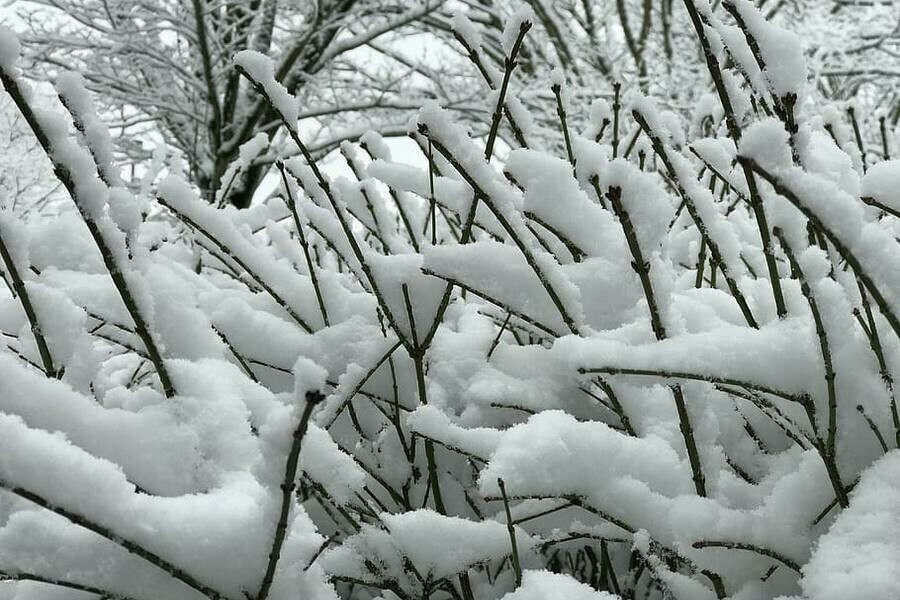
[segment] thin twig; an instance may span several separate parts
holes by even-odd
[[[139,557],[181,582],[199,592],[211,600],[221,600],[227,597],[214,589],[204,584],[180,568],[154,553],[135,541],[128,539],[108,528],[82,515],[58,506],[36,493],[0,479],[0,487],[18,496],[54,513],[63,517],[72,523],[95,533]]]
[[[504,482],[502,478],[498,478],[497,482],[502,496],[506,518],[506,525],[510,540],[511,548],[512,563],[515,576],[516,587],[521,586],[522,580],[522,572],[520,563],[514,524],[512,517],[508,499]]]

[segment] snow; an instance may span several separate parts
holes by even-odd
[[[618,597],[606,592],[599,592],[587,585],[565,575],[546,571],[525,570],[522,575],[522,586],[515,591],[502,596],[502,600],[612,600]]]
[[[447,577],[475,564],[504,557],[510,553],[510,539],[505,525],[495,521],[476,522],[440,514],[430,510],[421,509],[400,514],[384,514],[378,515],[386,530],[367,527],[346,542],[345,547],[328,550],[323,554],[322,563],[326,570],[370,581],[379,573],[362,573],[363,560],[382,568],[400,564],[403,558],[408,559],[420,574],[434,578]],[[516,535],[517,545],[525,552],[536,542],[519,529]]]
[[[777,176],[800,202],[798,208],[808,214],[814,215],[834,239],[843,246],[858,263],[863,273],[878,280],[877,290],[885,300],[887,309],[896,315],[900,304],[900,277],[888,265],[900,258],[900,251],[891,234],[881,227],[867,219],[862,204],[820,176],[804,172],[797,167],[777,171]]]
[[[7,26],[3,26],[0,30],[0,67],[5,71],[10,71],[14,68],[19,56],[21,49],[18,38],[14,32]]]
[[[366,480],[366,475],[360,467],[356,465],[351,457],[342,452],[324,429],[311,425],[304,440],[305,444],[300,467],[314,480],[320,482],[332,498],[340,503],[347,503],[357,493],[361,493]]]
[[[740,257],[740,244],[732,225],[717,209],[715,199],[707,188],[698,183],[692,172],[692,168],[687,159],[663,140],[664,147],[671,161],[674,173],[684,190],[684,201],[692,207],[702,225],[706,230],[722,257],[725,267],[732,273],[742,271]],[[631,107],[647,121],[651,131],[658,132],[665,129],[660,120],[657,108],[651,99],[642,96],[636,99]]]
[[[112,141],[107,128],[98,117],[82,76],[78,73],[68,72],[60,74],[56,82],[56,89],[75,119],[81,122],[84,132],[84,138],[87,146],[91,153],[104,180],[112,186],[122,186],[123,183],[114,165]]]
[[[250,140],[239,147],[238,160],[242,168],[246,168],[250,166],[252,161],[264,151],[268,144],[268,136],[260,132]]]
[[[496,430],[489,428],[481,428],[465,429],[452,423],[445,413],[433,406],[421,406],[409,416],[408,421],[412,430],[419,434],[438,441],[443,444],[484,459],[492,454],[499,442],[500,434]]]
[[[110,196],[108,208],[109,216],[120,230],[129,234],[135,235],[143,220],[142,207],[136,198],[123,188],[114,188],[110,190]]]
[[[732,4],[743,19],[750,33],[757,40],[765,65],[765,74],[775,95],[781,98],[790,93],[796,94],[798,98],[802,98],[802,93],[805,86],[807,68],[800,39],[793,33],[765,20],[761,13],[750,0],[732,0]]]
[[[485,194],[489,208],[503,222],[508,234],[516,240],[516,245],[537,277],[544,283],[549,295],[551,289],[558,299],[554,304],[570,329],[576,329],[583,316],[578,291],[561,269],[555,259],[536,246],[521,217],[516,210],[522,200],[513,186],[501,179],[484,159],[479,148],[475,146],[462,128],[450,122],[447,113],[432,103],[420,110],[419,123],[427,126],[432,135],[436,136],[459,163],[471,185],[477,186]]]
[[[507,158],[506,169],[524,187],[523,210],[535,215],[561,233],[591,256],[602,256],[610,241],[611,231],[615,226],[608,212],[592,202],[571,175],[571,166],[567,161],[529,150],[514,150]],[[547,202],[552,196],[553,202]]]
[[[510,541],[506,526],[497,522],[475,522],[453,517],[443,516],[433,511],[421,510],[397,515],[382,515],[382,520],[395,541],[402,549],[404,553],[422,572],[430,573],[435,577],[441,577],[457,572],[466,566],[504,556],[510,552]],[[525,551],[534,543],[527,535],[520,531],[516,535],[517,545]],[[430,542],[439,538],[442,543],[438,545]]]
[[[212,207],[200,203],[187,183],[177,177],[169,176],[159,184],[159,194],[175,210],[197,224],[219,244],[227,246],[234,257],[249,269],[248,276],[265,289],[272,299],[295,321],[305,329],[310,329],[308,323],[315,322],[321,318],[313,306],[307,303],[301,305],[295,301],[313,290],[309,278],[298,274],[282,262],[270,261],[264,250],[257,247],[240,233],[237,228]]]
[[[479,479],[482,489],[489,494],[497,494],[497,479],[501,477],[512,494],[528,489],[528,495],[551,496],[570,494],[596,486],[602,481],[609,490],[618,478],[635,481],[652,481],[654,493],[671,496],[687,492],[689,476],[682,461],[663,441],[650,438],[638,439],[621,435],[602,423],[578,423],[570,416],[558,411],[546,411],[529,419],[527,424],[516,426],[505,433],[487,468],[482,471]],[[591,461],[602,448],[603,461]],[[582,458],[573,464],[575,457]]]
[[[553,332],[564,332],[564,326],[549,298],[542,291],[542,283],[512,246],[491,241],[481,241],[473,244],[435,247],[427,251],[423,265],[429,272],[433,272],[442,277],[454,279],[499,301],[505,306],[529,316],[543,329]]]
[[[534,13],[530,6],[523,5],[509,18],[504,26],[502,34],[502,47],[506,56],[511,56],[513,47],[522,27],[526,24],[531,24],[534,20]]]
[[[461,36],[469,47],[476,52],[480,51],[482,43],[482,39],[480,34],[472,22],[468,17],[465,12],[458,11],[453,14],[451,23],[454,32]]]
[[[258,52],[250,50],[243,50],[234,55],[234,63],[246,71],[253,81],[262,86],[270,101],[286,122],[292,125],[297,123],[299,116],[299,107],[297,101],[280,82],[276,81],[274,75],[274,66],[270,58]]]
[[[900,199],[897,192],[900,188],[900,159],[881,162],[870,167],[861,180],[861,196],[870,197],[879,203],[895,210],[900,210]]]
[[[822,64],[831,47],[816,36],[787,34],[790,10],[767,23],[749,0],[727,0],[721,10],[697,3],[743,135],[732,141],[693,40],[672,45],[673,60],[663,61],[657,21],[648,37],[645,96],[638,92],[615,12],[592,14],[575,40],[563,10],[549,2],[456,14],[451,26],[482,60],[488,82],[463,53],[427,48],[426,59],[441,58],[437,100],[417,110],[429,72],[411,69],[378,98],[386,106],[342,111],[341,124],[319,112],[324,95],[347,99],[343,78],[362,56],[377,82],[414,57],[380,53],[397,39],[415,45],[428,21],[409,21],[401,36],[359,27],[336,33],[341,63],[314,63],[294,96],[275,79],[272,59],[254,51],[239,52],[234,61],[259,85],[280,118],[229,138],[256,106],[267,104],[243,81],[218,155],[210,154],[207,128],[198,129],[197,151],[149,129],[138,145],[119,148],[120,128],[104,128],[113,97],[85,92],[92,73],[59,75],[58,91],[85,132],[79,134],[55,101],[34,111],[56,167],[71,173],[78,211],[25,213],[19,197],[1,198],[0,235],[24,286],[7,281],[0,306],[0,578],[30,573],[134,600],[199,598],[203,595],[133,552],[152,552],[227,600],[255,598],[271,560],[274,575],[268,600],[347,600],[466,597],[482,600],[611,600],[613,572],[623,597],[713,599],[716,574],[734,600],[890,598],[900,583],[898,460],[894,380],[900,366],[900,313],[898,160],[882,160],[878,114],[866,112],[884,93],[874,75],[850,104],[833,105]],[[520,147],[505,115],[491,159],[484,146],[502,61],[526,20],[559,29],[562,43],[549,46],[541,26],[529,32],[506,106],[529,139]],[[247,169],[273,159],[284,155],[287,182],[268,172],[246,210],[225,204],[225,190]],[[749,205],[748,158],[767,217],[787,313],[778,315],[757,220]],[[0,598],[17,600],[91,596],[47,584],[3,581]],[[618,149],[638,135],[630,154],[613,158],[609,80],[623,81]],[[302,156],[285,156],[284,122],[309,143],[328,186]],[[1,31],[0,69],[24,88],[15,37]],[[551,87],[565,84],[573,162],[567,160]],[[762,107],[780,108],[795,93],[795,134]],[[733,6],[760,47],[766,66],[760,70],[744,32],[724,12]],[[847,105],[861,118],[867,163],[847,118]],[[42,370],[41,336],[61,374],[48,378]],[[752,326],[734,299],[743,294],[759,326]],[[270,54],[278,61],[284,30],[279,21]],[[684,32],[683,14],[671,23],[674,43]],[[318,116],[298,123],[300,101]],[[849,507],[834,501],[838,484],[849,494]],[[804,60],[819,66],[808,87]],[[465,102],[448,102],[447,91],[466,93]],[[213,157],[224,174],[210,184]],[[434,244],[430,232],[432,205],[437,207]],[[135,169],[115,169],[125,155]],[[163,370],[175,391],[162,389]],[[472,213],[471,235],[460,236]]]
[[[739,151],[742,156],[752,158],[768,169],[778,169],[792,164],[788,144],[788,135],[781,122],[773,118],[769,118],[755,123],[745,131],[741,139]]]
[[[682,335],[675,338],[641,346],[599,339],[563,338],[556,342],[553,348],[575,368],[607,368],[643,369],[704,375],[713,378],[728,378],[755,383],[794,395],[802,395],[819,374],[815,350],[807,336],[802,333],[809,324],[803,319],[796,318],[768,324],[757,330],[741,326],[721,326],[716,331]],[[778,366],[788,364],[791,368],[789,374],[777,372]]]
[[[897,512],[900,501],[900,491],[898,475],[900,468],[900,451],[893,450],[863,472],[860,482],[852,494],[850,507],[841,513],[826,534],[821,537],[803,573],[802,585],[805,595],[811,600],[835,600],[853,597],[868,598],[894,598],[900,584],[900,545],[897,541],[900,534],[900,522]]]
[[[254,160],[268,148],[269,144],[269,137],[263,133],[259,133],[238,148],[238,158],[231,163],[226,171],[222,176],[219,187],[216,191],[216,203],[222,203],[225,193],[230,190],[234,179],[241,172],[252,166]]]
[[[728,506],[723,499],[704,499],[691,494],[690,467],[665,440],[651,433],[640,438],[626,436],[601,423],[591,422],[579,423],[572,416],[556,411],[546,411],[508,430],[479,480],[482,491],[490,495],[498,494],[497,478],[504,478],[509,495],[529,497],[579,497],[626,533],[636,532],[635,523],[641,523],[654,540],[701,565],[729,575],[736,583],[757,577],[753,572],[762,567],[758,556],[693,549],[692,544],[699,539],[747,539],[802,562],[809,545],[803,513],[816,511],[815,503],[797,506],[798,493],[804,488],[813,494],[827,486],[824,470],[810,451],[780,481],[765,483],[768,490],[764,501],[750,511]]]

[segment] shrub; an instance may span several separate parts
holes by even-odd
[[[559,148],[517,148],[498,162],[493,151],[501,121],[527,136],[530,121],[501,85],[488,99],[492,115],[486,140],[475,139],[436,105],[424,106],[409,132],[424,154],[418,165],[396,163],[383,139],[372,133],[340,149],[356,178],[329,178],[307,150],[296,124],[296,105],[261,54],[239,53],[235,67],[280,118],[299,154],[276,164],[278,191],[245,211],[203,202],[189,183],[170,175],[147,194],[124,182],[110,159],[108,138],[78,77],[64,76],[58,88],[78,135],[61,116],[34,109],[16,64],[17,44],[8,31],[0,39],[0,80],[50,158],[80,215],[27,224],[3,214],[0,250],[12,297],[0,305],[0,322],[9,352],[0,355],[0,515],[0,571],[5,579],[42,584],[14,589],[50,595],[50,584],[112,598],[463,598],[655,598],[888,597],[897,588],[897,452],[900,428],[893,384],[900,339],[897,227],[900,167],[887,146],[866,152],[856,113],[814,112],[798,41],[764,20],[747,0],[724,1],[730,21],[686,1],[719,103],[699,105],[690,122],[632,91],[595,106],[586,131],[569,130],[565,78],[554,76],[551,90],[559,123]],[[506,25],[507,82],[531,22],[523,12]],[[231,170],[260,154],[262,144],[251,140]]]

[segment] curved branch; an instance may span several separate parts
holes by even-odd
[[[0,582],[7,581],[28,581],[42,583],[84,592],[95,594],[103,598],[107,598],[119,600],[134,600],[132,597],[112,592],[93,586],[62,580],[47,577],[32,573],[24,572],[12,573],[0,571]]]
[[[266,571],[255,600],[266,600],[271,588],[274,578],[275,572],[286,536],[288,519],[292,502],[302,442],[307,430],[312,411],[317,404],[324,400],[324,396],[319,391],[309,391],[305,397],[306,403],[297,426],[293,434],[292,444],[287,459],[284,478],[281,485],[282,495],[281,509],[268,559]]]
[[[0,479],[0,487],[18,496],[54,513],[63,517],[72,523],[91,531],[121,547],[130,553],[139,557],[181,582],[199,592],[211,600],[225,600],[226,596],[201,582],[180,568],[142,546],[138,543],[125,538],[106,527],[82,515],[55,505],[38,494]]]
[[[19,85],[17,76],[0,67],[0,81],[35,135],[54,167],[55,174],[70,194],[99,250],[105,267],[135,325],[135,331],[142,341],[155,368],[166,397],[171,399],[175,394],[175,389],[163,361],[162,355],[155,341],[132,293],[116,255],[104,236],[99,224],[85,206],[79,197],[75,179],[68,164],[58,156],[47,132],[30,105]]]
[[[697,549],[710,548],[717,548],[736,549],[750,551],[776,560],[798,573],[801,573],[801,566],[796,562],[775,551],[762,547],[747,543],[723,541],[703,540],[692,543],[692,546]]]
[[[767,393],[804,406],[811,401],[810,397],[805,393],[799,395],[772,388],[759,384],[728,377],[720,377],[713,375],[701,374],[683,371],[678,371],[616,367],[596,367],[592,368],[579,368],[579,374],[601,374],[656,377],[666,379],[684,379],[722,385],[731,385],[758,392]]]
[[[900,319],[891,307],[869,274],[865,271],[856,255],[850,250],[833,230],[825,225],[815,212],[800,200],[799,196],[782,181],[750,158],[739,156],[738,160],[746,165],[770,184],[777,193],[786,199],[805,215],[814,226],[825,235],[837,251],[847,262],[871,296],[896,335],[900,338]]]

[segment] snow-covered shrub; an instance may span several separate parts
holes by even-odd
[[[152,188],[125,182],[110,160],[109,140],[78,77],[64,77],[58,90],[78,133],[70,136],[68,119],[32,108],[11,33],[0,34],[0,80],[45,149],[81,215],[27,225],[6,214],[0,221],[0,253],[11,296],[0,305],[0,327],[8,351],[0,354],[0,568],[0,597],[51,597],[61,587],[111,598],[395,598],[528,599],[846,597],[855,590],[886,599],[900,586],[897,494],[899,423],[893,385],[900,349],[900,247],[896,244],[900,163],[888,160],[889,148],[864,153],[856,124],[810,107],[800,44],[790,33],[766,23],[748,0],[725,0],[728,16],[685,2],[709,69],[718,104],[701,104],[687,121],[634,92],[595,108],[589,129],[573,132],[567,122],[566,78],[555,74],[551,91],[559,121],[559,148],[518,147],[498,162],[492,155],[501,125],[526,139],[531,120],[505,92],[530,24],[525,15],[512,20],[504,37],[506,71],[489,98],[489,135],[477,140],[436,105],[424,106],[409,131],[423,151],[422,166],[396,163],[385,141],[372,133],[341,149],[356,178],[329,179],[306,147],[297,126],[297,104],[260,54],[240,53],[234,63],[289,131],[299,155],[276,164],[277,194],[248,209],[221,208],[201,200],[190,183],[171,175]],[[226,175],[254,160],[262,146],[252,141]]]

